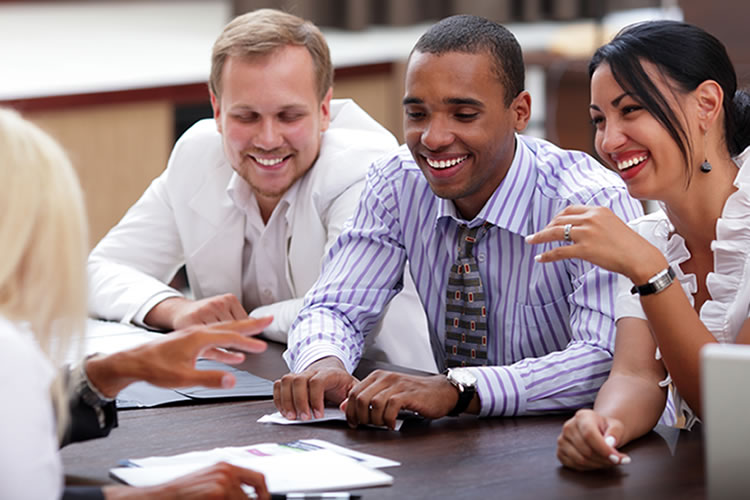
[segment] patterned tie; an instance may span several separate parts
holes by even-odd
[[[451,267],[447,289],[445,347],[446,367],[474,365],[484,365],[488,364],[487,347],[487,323],[484,291],[476,260],[473,254],[473,247],[487,232],[491,224],[486,221],[483,225],[472,228],[462,225],[458,228],[458,254],[455,264]]]

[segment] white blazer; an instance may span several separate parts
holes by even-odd
[[[234,171],[225,158],[221,137],[213,119],[197,122],[177,141],[166,169],[149,187],[123,218],[94,248],[88,260],[90,314],[104,319],[141,324],[146,312],[163,299],[181,294],[167,285],[181,266],[185,265],[191,290],[195,299],[232,292],[242,301],[242,259],[244,243],[245,215],[228,196],[227,187]],[[302,305],[303,297],[319,276],[322,259],[355,209],[364,184],[368,167],[375,159],[398,146],[394,137],[351,100],[332,100],[331,105],[331,123],[322,140],[320,153],[315,165],[300,179],[293,210],[287,212],[286,279],[296,298],[255,309],[251,316],[274,314],[274,322],[265,332],[269,338],[285,342],[287,332]],[[369,335],[368,344],[374,343],[366,357],[434,371],[434,363],[428,338],[426,318],[410,277],[406,272],[404,290],[394,300],[379,330]]]

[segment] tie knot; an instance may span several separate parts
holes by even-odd
[[[473,247],[486,233],[492,224],[485,222],[483,224],[470,228],[463,224],[459,226],[458,233],[458,257],[461,258],[473,257]]]

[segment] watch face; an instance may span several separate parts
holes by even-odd
[[[476,377],[468,370],[459,368],[455,368],[450,370],[449,377],[464,386],[475,386],[477,381]]]

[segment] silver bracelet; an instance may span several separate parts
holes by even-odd
[[[658,293],[666,289],[674,280],[675,274],[671,266],[668,266],[667,268],[661,271],[648,280],[646,284],[638,286],[633,286],[631,289],[631,294],[638,294],[642,296]]]

